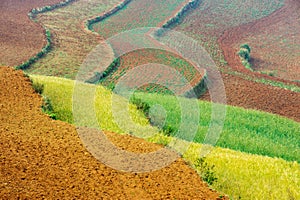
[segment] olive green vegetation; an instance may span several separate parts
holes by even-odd
[[[238,54],[240,58],[243,65],[248,69],[252,71],[253,71],[253,70],[250,63],[250,57],[251,49],[248,44],[243,44],[241,45],[240,46],[240,51],[239,49]]]

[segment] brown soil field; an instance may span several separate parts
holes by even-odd
[[[53,120],[41,112],[42,97],[35,93],[28,78],[24,77],[23,73],[7,67],[0,67],[0,74],[0,163],[0,197],[6,199],[75,198],[92,199],[96,198],[111,199],[172,199],[176,198],[183,199],[221,199],[217,193],[208,188],[206,184],[202,182],[197,173],[192,169],[180,158],[165,168],[149,173],[127,173],[114,170],[99,162],[85,149],[79,138],[75,127],[63,122]],[[107,137],[117,146],[128,151],[145,153],[157,150],[162,147],[128,135],[123,136],[106,132]]]
[[[275,76],[279,77],[283,79],[293,81],[300,80],[300,62],[299,58],[300,46],[300,2],[296,0],[286,0],[284,6],[270,15],[262,19],[227,30],[220,38],[220,43],[225,55],[226,59],[232,67],[236,70],[239,68],[245,68],[239,63],[241,62],[239,58],[236,54],[239,48],[239,45],[247,42],[252,49],[251,56],[251,63],[256,71],[271,73]]]
[[[62,0],[42,0],[44,1],[36,0],[1,0],[0,5],[0,10],[1,14],[0,19],[0,65],[4,65],[13,66],[18,65],[27,60],[38,53],[46,43],[46,41],[43,28],[38,24],[30,20],[27,14],[32,8],[41,7],[54,4],[59,2]]]

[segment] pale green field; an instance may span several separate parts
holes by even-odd
[[[224,121],[224,125],[218,141],[216,145],[222,147],[255,154],[282,158],[289,161],[295,161],[300,162],[300,124],[292,120],[276,115],[264,112],[253,110],[249,110],[237,107],[230,106],[226,106],[226,117]],[[183,117],[182,108],[187,109],[188,117],[188,126],[186,130],[190,130],[190,127],[199,126],[193,139],[194,142],[203,143],[210,126],[211,126],[211,120],[212,110],[211,103],[202,101],[198,102],[200,114],[200,119],[197,115],[197,110],[192,109],[194,102],[189,99],[183,99],[179,101],[176,97],[172,96],[158,94],[136,93],[135,96],[146,102],[151,106],[156,105],[160,105],[164,108],[167,117],[165,118],[158,112],[152,114],[153,124],[160,124],[165,120],[165,124],[175,130],[171,135],[187,140],[189,136],[187,136],[186,131],[182,133],[179,129],[179,126],[184,118]],[[180,102],[181,104],[185,106],[180,106]]]
[[[84,31],[84,21],[95,16],[97,16],[111,9],[122,1],[120,0],[112,0],[108,1],[104,0],[79,0],[65,7],[54,10],[50,12],[43,13],[38,15],[37,18],[38,23],[40,23],[50,31],[52,36],[52,48],[50,52],[31,66],[26,72],[34,74],[47,75],[62,77],[74,79],[76,76],[79,68],[87,56],[99,43],[100,37],[92,33]],[[103,48],[101,55],[101,59],[111,59],[111,48]]]

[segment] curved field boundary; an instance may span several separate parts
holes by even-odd
[[[192,89],[191,90],[186,92],[183,96],[187,97],[188,98],[195,98],[195,94],[198,99],[203,94],[206,92],[207,88],[207,80],[208,82],[207,72],[208,71],[204,70],[204,73],[202,77],[198,83],[196,85],[192,86]]]
[[[97,16],[94,16],[84,21],[83,22],[83,29],[88,33],[99,35],[99,34],[92,30],[91,26],[96,23],[101,21],[111,16],[119,11],[124,8],[127,4],[131,2],[131,0],[124,0],[118,4],[112,8],[112,9]],[[104,66],[108,64],[106,63],[111,63],[107,68],[102,71],[97,71],[97,67],[96,70],[89,70],[88,76],[85,76],[85,82],[94,84],[98,82],[103,78],[113,71],[118,67],[120,63],[116,60],[112,60],[110,59],[105,60],[101,59],[102,65]],[[112,48],[109,44],[105,43],[106,44],[102,44],[103,48],[110,48],[111,51],[114,56],[109,57],[111,58],[115,56]]]
[[[17,66],[15,66],[15,69],[19,69],[24,70],[28,68],[40,58],[46,55],[51,49],[51,35],[50,31],[43,26],[42,26],[44,30],[46,39],[47,40],[47,44],[43,47],[41,51],[27,61]],[[65,0],[67,1],[63,1],[57,4],[54,4],[52,5],[39,8],[34,8],[28,13],[28,17],[33,21],[37,14],[46,12],[69,5],[71,3],[78,0]]]
[[[123,1],[114,7],[110,10],[98,16],[91,17],[91,18],[86,20],[83,22],[84,26],[84,29],[89,32],[94,32],[91,27],[92,25],[105,19],[111,16],[122,9],[129,3],[132,1],[130,0],[123,0]]]
[[[44,27],[43,26],[45,34],[45,35],[47,42],[47,44],[43,47],[41,51],[34,56],[32,57],[27,61],[26,61],[19,65],[14,68],[18,70],[20,70],[18,69],[24,70],[30,67],[31,64],[35,63],[38,59],[42,57],[46,54],[51,50],[51,34],[49,30],[48,30]]]
[[[38,14],[54,10],[55,9],[63,7],[68,5],[73,2],[78,1],[79,0],[64,0],[66,1],[59,2],[59,3],[48,6],[46,6],[39,8],[33,8],[28,14],[29,18],[33,20],[36,16]]]
[[[192,9],[200,4],[202,0],[189,0],[189,2],[184,5],[174,16],[170,18],[160,26],[163,28],[167,28],[166,29],[170,28],[174,26],[178,23],[179,23],[182,17],[190,11],[190,9]],[[155,34],[160,35],[163,33],[161,28],[160,30],[155,33]]]
[[[100,72],[96,72],[96,74],[92,77],[84,82],[87,82],[85,83],[95,84],[99,83],[102,79],[106,78],[109,74],[114,73],[120,65],[120,58],[116,58],[104,71]]]

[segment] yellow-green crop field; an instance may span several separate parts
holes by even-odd
[[[300,199],[300,166],[298,162],[294,161],[287,161],[280,158],[274,158],[237,151],[226,148],[216,147],[206,156],[206,160],[209,165],[214,165],[214,174],[217,178],[217,181],[213,183],[211,187],[228,195],[234,199]],[[58,118],[71,123],[73,122],[72,107],[72,98],[75,85],[75,81],[55,77],[37,76],[31,76],[34,82],[39,82],[45,85],[44,95],[50,98],[53,104],[54,110]],[[112,131],[119,133],[129,133],[129,131],[133,134],[140,135],[139,130],[133,129],[124,131],[114,121],[111,108],[112,104],[112,93],[101,86],[90,85],[86,84],[86,87],[96,87],[95,100],[95,105],[97,112],[97,117],[100,122],[101,129]],[[194,164],[199,155],[202,145],[198,143],[188,142],[175,138],[176,144],[181,143],[186,145],[189,148],[185,151],[180,152],[187,162]],[[171,137],[164,136],[162,133],[159,133],[157,128],[148,129],[152,135],[148,140],[156,143],[167,144],[172,147]],[[140,111],[138,111],[134,105],[129,105],[131,116],[134,122],[147,127],[148,121]],[[121,103],[129,104],[123,97],[114,97]],[[237,108],[235,112],[239,113],[250,112],[243,109]],[[88,118],[86,119],[87,125],[91,125]],[[260,112],[255,115],[264,115],[265,113]],[[285,121],[286,119],[281,118],[277,120]],[[285,126],[279,123],[278,126]],[[83,112],[81,116],[86,116]],[[235,109],[235,106],[229,109]],[[125,115],[123,119],[127,119]]]

